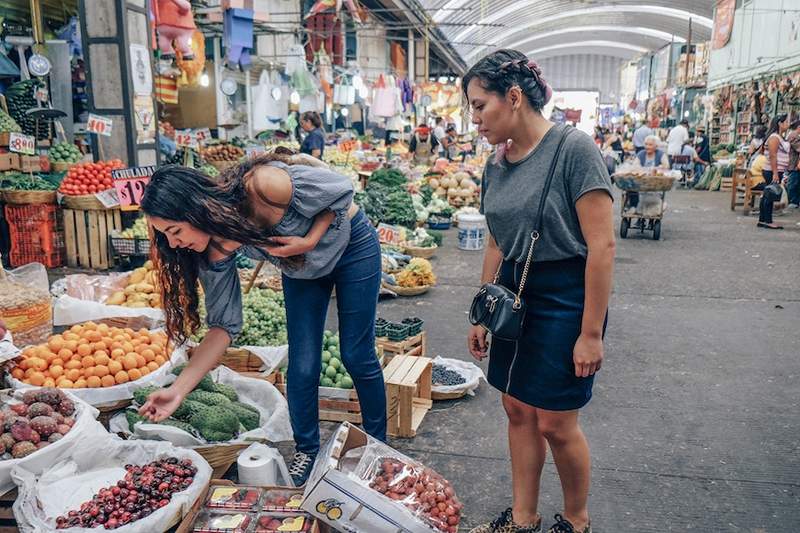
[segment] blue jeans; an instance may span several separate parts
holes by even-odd
[[[796,205],[800,205],[800,171],[795,170],[788,173],[787,193],[788,197],[788,202]]]
[[[290,415],[297,451],[313,455],[319,451],[319,425],[318,388],[320,379],[322,342],[328,306],[335,285],[342,362],[351,376],[361,404],[364,431],[378,439],[386,441],[386,397],[382,370],[375,351],[375,333],[374,328],[381,276],[381,255],[377,233],[363,213],[359,212],[351,221],[351,239],[343,255],[332,272],[321,278],[309,280],[293,279],[283,275],[283,283],[287,320],[289,351],[287,394]]]

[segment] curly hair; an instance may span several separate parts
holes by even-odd
[[[505,96],[512,87],[519,87],[531,106],[535,111],[540,112],[549,101],[552,96],[552,90],[543,77],[539,66],[519,51],[510,49],[500,49],[480,59],[467,73],[462,80],[462,90],[466,98],[469,83],[476,78],[484,89]]]
[[[258,167],[274,161],[293,164],[290,154],[272,152],[243,162],[227,170],[216,180],[197,170],[177,165],[170,165],[159,168],[151,177],[141,202],[142,211],[147,215],[179,222],[185,222],[210,235],[244,244],[267,245],[274,234],[272,228],[257,224],[248,217],[249,204],[246,187],[248,175]],[[200,267],[207,262],[205,254],[184,248],[171,248],[165,234],[153,229],[153,259],[158,268],[162,304],[164,308],[167,333],[174,343],[181,344],[200,327],[198,285]],[[295,267],[302,265],[303,256],[284,259],[286,264]]]

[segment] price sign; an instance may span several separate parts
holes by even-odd
[[[397,226],[380,223],[378,226],[377,230],[380,242],[390,244],[399,244],[402,240],[400,228]]]
[[[108,118],[93,114],[89,114],[87,125],[87,131],[100,135],[111,136],[113,121]]]
[[[121,210],[126,211],[138,210],[150,176],[154,173],[156,166],[148,166],[146,167],[135,167],[117,170],[112,171],[112,177],[115,189],[118,196]]]
[[[35,151],[35,138],[32,136],[25,135],[21,133],[11,132],[9,140],[9,151],[15,152],[27,155],[34,155]]]
[[[41,102],[47,102],[48,100],[48,92],[47,88],[43,87],[40,87],[36,89],[35,96],[36,99]]]
[[[175,141],[177,146],[193,148],[197,146],[197,141],[195,136],[193,132],[188,129],[183,130],[175,130]]]
[[[339,143],[339,150],[343,152],[351,152],[357,149],[359,142],[356,140],[347,140]]]
[[[247,146],[245,150],[247,158],[257,157],[266,153],[266,148],[262,146]]]
[[[202,144],[206,142],[212,138],[211,135],[210,129],[206,127],[207,128],[202,128],[195,131],[195,138],[197,143]]]

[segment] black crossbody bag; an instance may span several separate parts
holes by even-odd
[[[551,163],[540,201],[533,231],[531,233],[531,243],[520,282],[519,288],[516,294],[499,283],[500,273],[503,261],[499,265],[496,273],[493,282],[484,284],[474,298],[470,309],[469,320],[472,325],[480,325],[497,338],[502,340],[515,341],[520,338],[523,330],[527,307],[526,303],[522,300],[522,296],[533,257],[534,248],[541,235],[540,230],[542,225],[544,209],[562,147],[567,136],[571,133],[572,129],[568,126],[562,134]]]

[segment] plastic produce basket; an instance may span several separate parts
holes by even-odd
[[[115,256],[150,256],[150,243],[149,239],[133,238],[125,238],[113,235],[109,236],[110,245]]]
[[[387,330],[388,322],[384,319],[380,318],[375,321],[375,337],[387,337]]]
[[[420,334],[421,333],[424,322],[423,320],[416,317],[411,317],[409,318],[403,319],[402,323],[408,327],[408,336],[412,337]]]
[[[391,323],[387,326],[386,331],[387,335],[390,341],[397,342],[405,340],[409,335],[408,325],[402,324]]]
[[[434,230],[446,230],[450,229],[452,221],[451,216],[442,214],[431,214],[427,220],[428,228]]]

